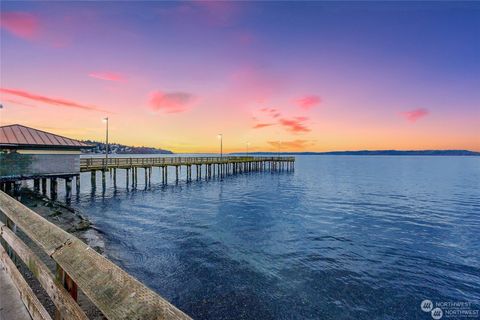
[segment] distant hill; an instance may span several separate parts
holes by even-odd
[[[174,153],[171,151],[158,148],[148,147],[143,147],[145,146],[140,147],[128,146],[120,144],[114,143],[109,144],[109,154],[170,154]],[[106,150],[106,144],[101,142],[88,140],[84,140],[83,142],[95,146],[94,148],[90,149],[86,149],[82,150],[82,153],[89,154],[104,154]]]
[[[387,155],[410,156],[480,156],[480,152],[471,151],[467,150],[409,150],[405,151],[395,150],[361,150],[357,151],[343,151],[321,152],[280,152],[282,153],[274,152],[252,152],[248,154],[261,155],[274,155],[278,154],[285,155],[358,155],[381,156]],[[243,153],[235,153],[238,154],[245,154]]]

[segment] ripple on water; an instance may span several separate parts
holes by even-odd
[[[479,302],[480,295],[480,159],[461,157],[389,157],[299,156],[295,172],[243,174],[223,179],[162,186],[155,182],[149,190],[126,191],[121,185],[115,193],[108,187],[104,195],[85,189],[76,203],[105,234],[108,255],[129,272],[197,319],[424,319],[425,314],[418,307],[421,300]]]

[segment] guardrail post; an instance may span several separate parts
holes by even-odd
[[[78,289],[77,285],[63,269],[57,264],[56,265],[56,280],[63,285],[63,286],[76,302],[78,298]],[[60,313],[58,309],[55,312],[55,320],[62,320],[63,318]]]

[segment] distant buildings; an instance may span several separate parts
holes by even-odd
[[[114,143],[109,143],[109,154],[172,154],[171,151],[158,148],[148,147],[143,146],[139,147],[128,146],[120,144]],[[93,147],[87,150],[81,150],[85,153],[105,154],[106,147],[105,143],[89,140],[83,141],[83,142],[93,146]]]

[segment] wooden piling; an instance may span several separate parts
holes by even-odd
[[[42,194],[45,195],[46,195],[47,191],[47,180],[46,178],[42,178],[41,180]]]
[[[34,181],[34,190],[37,194],[40,190],[40,179],[36,179],[32,180]]]
[[[66,178],[65,179],[66,196],[67,200],[71,199],[72,182],[72,178],[70,177]]]
[[[106,170],[102,170],[102,188],[105,189],[106,185]]]
[[[57,196],[57,178],[51,178],[50,181],[50,195],[51,199],[55,200]]]
[[[93,170],[91,172],[91,186],[94,190],[96,187],[96,172],[97,171]]]

